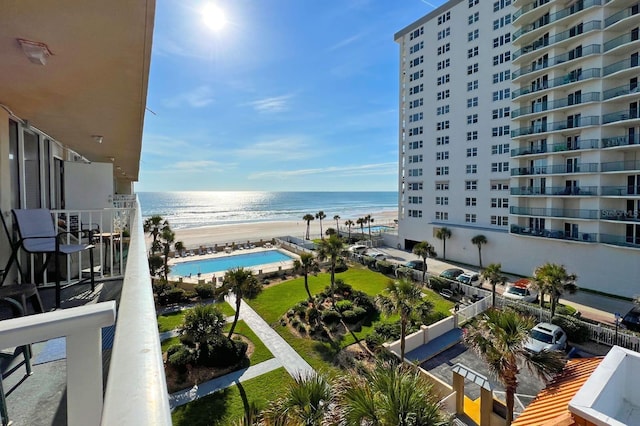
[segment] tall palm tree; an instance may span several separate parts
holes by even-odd
[[[365,219],[363,218],[359,218],[356,220],[356,224],[360,226],[361,230],[361,234],[364,234],[364,229]]]
[[[340,403],[346,424],[353,425],[405,426],[412,425],[433,425],[442,424],[442,414],[439,408],[439,403],[430,383],[416,369],[406,365],[394,365],[390,363],[378,363],[372,371],[361,374],[348,375],[341,384]]]
[[[496,297],[496,284],[503,284],[507,282],[507,277],[504,276],[501,270],[501,263],[491,263],[482,271],[481,276],[482,280],[488,280],[492,287],[492,306],[495,307]]]
[[[168,262],[169,254],[171,247],[175,240],[175,234],[170,228],[167,223],[167,226],[162,229],[161,238],[163,248],[164,262],[164,270],[163,272],[165,282],[168,280],[169,267]]]
[[[250,299],[254,298],[261,292],[262,287],[251,270],[250,270],[239,267],[227,271],[224,276],[222,286],[219,291],[219,296],[223,297],[228,294],[233,293],[236,298],[236,303],[234,321],[228,334],[228,338],[231,338],[239,317],[241,302],[243,297]]]
[[[374,221],[374,218],[370,215],[366,215],[364,219],[365,222],[368,226],[369,239],[372,240],[371,233],[371,225]]]
[[[577,276],[574,274],[569,274],[563,265],[556,264],[547,262],[543,265],[536,268],[534,272],[533,284],[538,290],[540,295],[541,305],[543,302],[544,294],[549,294],[550,298],[551,318],[555,315],[556,308],[560,297],[566,290],[573,294],[579,289],[576,284]]]
[[[422,294],[420,288],[416,286],[409,280],[404,277],[396,281],[389,281],[384,290],[385,294],[379,295],[376,299],[376,303],[382,311],[388,314],[400,314],[401,352],[400,360],[404,362],[406,331],[410,321],[417,313],[423,318],[434,306],[429,302],[422,300]]]
[[[446,240],[450,238],[452,234],[450,229],[446,227],[443,227],[438,229],[436,233],[436,237],[441,240],[442,240],[443,244],[443,260],[446,260]]]
[[[315,218],[319,220],[320,230],[320,234],[322,239],[324,239],[324,235],[322,229],[322,221],[325,217],[326,219],[326,214],[322,211],[318,211],[320,212],[316,213]]]
[[[143,225],[144,232],[150,234],[153,238],[151,246],[151,250],[152,254],[162,250],[162,244],[158,240],[158,239],[162,232],[163,228],[168,226],[168,221],[164,220],[161,215],[154,215],[151,217],[146,219]]]
[[[174,251],[177,253],[182,253],[185,247],[183,242],[181,241],[176,241],[174,245]]]
[[[311,214],[305,214],[302,219],[307,223],[305,238],[307,240],[311,239],[310,238],[310,223],[313,219],[314,221],[314,216]]]
[[[345,222],[345,226],[349,227],[348,228],[348,241],[350,244],[351,238],[351,227],[356,224],[350,219],[346,221]]]
[[[330,264],[332,300],[334,300],[333,296],[333,292],[335,288],[335,268],[338,260],[343,253],[344,249],[344,242],[335,235],[331,235],[328,239],[322,240],[317,247],[317,256],[320,261],[329,260]]]
[[[561,352],[551,351],[543,351],[537,354],[532,353],[523,348],[529,337],[529,331],[535,324],[535,320],[530,317],[525,317],[514,311],[489,309],[475,325],[468,325],[464,338],[464,343],[481,357],[487,363],[492,374],[501,382],[505,389],[505,393],[507,412],[506,424],[509,426],[513,420],[514,404],[514,396],[517,390],[518,382],[517,376],[522,366],[532,373],[546,380],[556,373],[562,370],[564,363],[564,357]]]
[[[413,248],[413,253],[423,259],[423,263],[422,280],[422,284],[424,287],[426,275],[427,269],[427,258],[438,256],[434,248],[430,243],[426,241],[421,242],[416,244]],[[429,284],[428,278],[427,283]]]
[[[482,270],[482,259],[481,246],[485,244],[487,244],[487,239],[484,235],[480,234],[475,236],[471,239],[472,244],[476,245],[478,247],[479,261],[479,266]]]
[[[339,236],[339,220],[342,218],[337,214],[333,216],[333,220],[335,220],[336,224],[336,231]]]
[[[296,259],[294,262],[294,269],[301,272],[304,277],[304,283],[305,289],[308,295],[309,302],[312,302],[313,300],[308,284],[308,273],[313,273],[314,274],[318,272],[318,265],[313,254],[307,253],[302,253],[299,260]]]

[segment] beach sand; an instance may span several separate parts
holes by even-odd
[[[301,219],[297,221],[278,221],[231,224],[196,228],[180,229],[175,230],[175,241],[182,241],[186,248],[191,249],[201,246],[226,245],[224,244],[254,242],[271,240],[272,238],[289,236],[303,238],[306,231],[306,222]],[[393,225],[397,216],[397,212],[379,212],[371,214],[374,220],[371,226],[382,225]],[[310,222],[310,235],[312,239],[320,237],[320,227],[318,219]],[[329,216],[322,221],[323,233],[327,228],[334,227],[337,223]],[[345,229],[344,223],[348,218],[341,218],[339,222],[341,230]],[[353,226],[352,231],[360,231],[360,226]],[[367,232],[368,228],[365,224],[364,231]],[[357,217],[351,219],[355,223]]]

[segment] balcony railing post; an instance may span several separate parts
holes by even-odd
[[[69,426],[98,425],[101,417],[103,402],[102,346],[101,329],[88,329],[78,331],[68,336],[66,340],[67,362],[67,404],[69,408],[67,415],[67,422]]]

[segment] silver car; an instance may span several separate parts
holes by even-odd
[[[534,353],[539,353],[545,350],[548,351],[561,351],[566,349],[567,343],[567,335],[561,327],[550,323],[540,323],[531,329],[529,338],[525,346],[526,349]]]

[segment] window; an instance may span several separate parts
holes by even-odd
[[[423,77],[424,75],[424,70],[419,70],[421,71],[417,71],[411,74],[410,73],[409,81],[413,81]]]
[[[478,5],[479,4],[479,0],[468,0],[468,7],[471,8],[475,5]]]
[[[491,186],[491,190],[509,190],[509,184],[505,183],[492,183]]]
[[[440,70],[441,70],[450,66],[450,60],[448,57],[447,59],[440,61],[437,64],[437,69]]]
[[[468,223],[476,223],[477,220],[476,215],[477,214],[465,214],[465,222]]]
[[[408,210],[408,215],[409,217],[422,218],[422,211],[420,210]]]
[[[447,181],[445,182],[436,182],[435,184],[435,188],[437,191],[448,190],[449,190],[449,182]]]
[[[505,126],[493,127],[492,130],[492,136],[509,136],[510,130],[510,125],[503,125]]]
[[[466,167],[466,173],[469,174],[476,174],[477,172],[477,165],[475,164],[467,164]]]
[[[449,105],[443,105],[445,106],[441,106],[437,107],[437,115],[441,115],[449,113],[450,107]]]
[[[421,113],[417,113],[410,115],[409,116],[409,122],[414,122],[419,121],[423,119],[423,112],[419,112]]]
[[[408,184],[408,189],[411,190],[415,190],[415,191],[424,189],[423,188],[423,183],[421,182],[414,182]]]
[[[414,86],[409,89],[409,95],[416,94],[422,92],[424,89],[424,84],[420,84]]]
[[[492,163],[491,167],[491,171],[494,172],[504,172],[509,171],[509,162],[499,162],[495,163]]]
[[[476,206],[477,204],[477,198],[473,197],[466,197],[465,200],[465,205],[468,206]]]
[[[465,190],[477,190],[477,180],[468,180],[466,181],[465,182]]]
[[[466,152],[466,156],[469,157],[476,157],[477,155],[477,148],[475,147],[473,148],[467,148]]]
[[[467,141],[477,140],[478,138],[478,131],[470,131],[472,132],[467,132]]]
[[[501,72],[493,74],[493,83],[496,84],[500,82],[507,81],[509,81],[511,78],[510,70],[506,70]],[[494,64],[495,66],[495,61]]]
[[[510,115],[510,107],[503,107],[505,108],[494,109],[492,112],[492,119],[496,119],[500,118],[509,117]]]
[[[440,55],[450,51],[450,43],[447,43],[443,45],[438,47],[437,50],[437,54]]]
[[[492,145],[491,152],[492,155],[507,154],[509,153],[509,143],[506,143],[502,144]]]
[[[437,137],[437,145],[444,145],[449,144],[449,136],[444,136],[440,137]]]
[[[422,196],[409,196],[408,199],[408,203],[411,204],[422,204]]]
[[[423,160],[423,155],[421,154],[417,155],[413,155],[408,157],[408,162],[411,163],[415,163],[422,162]]]
[[[506,62],[510,62],[511,58],[510,51],[507,51],[507,52],[497,55],[496,54],[493,58],[493,65],[495,66]]]
[[[419,36],[424,34],[424,26],[423,26],[418,29],[415,30],[410,33],[410,40],[412,40],[415,38],[419,37]]]
[[[449,129],[450,124],[449,120],[444,120],[446,121],[438,122],[437,125],[436,129],[439,131],[442,130]]]
[[[468,65],[467,70],[467,74],[470,75],[474,73],[477,73],[479,69],[479,65],[480,64],[476,63],[472,65]]]
[[[440,40],[450,35],[450,27],[446,27],[448,28],[442,30],[438,32],[438,40]]]
[[[410,109],[419,107],[423,106],[423,98],[419,98],[409,102],[409,107]]]
[[[438,205],[448,205],[449,198],[447,197],[438,196],[436,199],[435,204]]]
[[[449,151],[443,151],[441,152],[437,152],[436,155],[436,160],[445,160],[449,159]]]
[[[472,98],[468,98],[467,101],[467,108],[476,107],[478,106],[478,97],[474,97]]]
[[[417,141],[409,142],[408,147],[409,145],[409,149],[413,150],[414,149],[418,149],[423,148],[423,141],[421,140],[419,141]]]
[[[492,198],[491,201],[491,207],[494,208],[508,208],[509,206],[509,199],[507,198]]]
[[[418,126],[420,127],[411,128],[409,129],[408,136],[415,136],[413,135],[423,134],[423,126]]]
[[[445,75],[437,77],[437,85],[441,85],[447,83],[449,83],[450,79],[450,74],[445,74]]]
[[[503,8],[508,6],[511,4],[511,0],[501,0],[493,3],[493,11],[496,12]]]
[[[420,41],[422,42],[417,43],[410,47],[409,54],[415,53],[420,50],[424,47],[424,41]]]
[[[473,80],[475,81],[468,82],[467,85],[467,91],[470,91],[478,89],[478,80]]]
[[[493,29],[496,30],[503,27],[503,26],[508,25],[511,23],[511,14],[507,14],[507,15],[493,21]]]
[[[473,57],[478,56],[479,52],[479,50],[478,46],[475,47],[471,49],[468,49],[468,58],[472,58]]]
[[[436,213],[435,211],[436,219],[437,220],[448,220],[448,212],[441,212],[437,211]]]
[[[447,12],[443,14],[438,17],[438,25],[440,25],[450,20],[450,15],[451,17],[450,11]]]
[[[478,22],[479,18],[479,12],[475,12],[474,14],[470,15],[469,14],[468,20],[468,24],[470,25],[476,22]]]
[[[421,168],[419,169],[409,169],[409,176],[412,177],[422,176],[423,172]]]
[[[496,216],[492,215],[491,218],[491,224],[493,225],[504,226],[508,226],[508,216]]]
[[[493,101],[497,101],[505,99],[510,99],[511,95],[510,94],[510,88],[500,90],[496,91],[493,92]],[[494,82],[498,82],[495,79],[496,75],[498,74],[494,74],[494,78]]]
[[[479,36],[479,29],[475,29],[475,30],[468,33],[468,41],[472,41],[478,38]]]
[[[422,55],[420,56],[415,58],[409,62],[410,66],[410,68],[417,66],[423,63],[424,59],[424,56]]]
[[[478,122],[478,114],[470,114],[472,115],[467,115],[467,124],[474,124]]]
[[[439,166],[441,167],[436,167],[436,175],[440,176],[449,174],[449,167],[447,166]]]
[[[498,47],[506,44],[506,45],[510,44],[511,40],[511,36],[510,32],[500,36],[493,39],[493,47],[496,48]]]
[[[437,93],[437,100],[442,100],[450,97],[450,91],[448,88],[447,90],[441,91]]]

